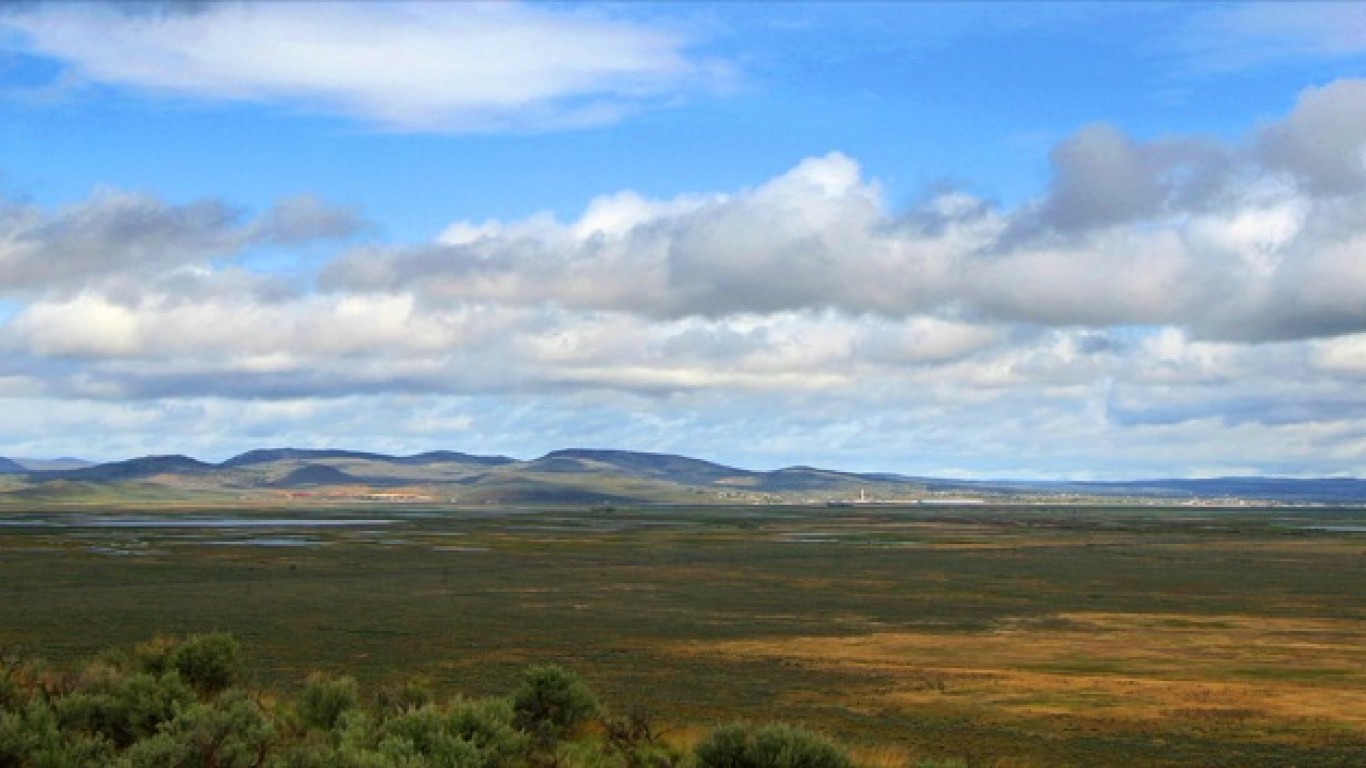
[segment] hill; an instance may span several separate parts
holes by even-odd
[[[394,457],[390,460],[398,464],[417,466],[423,466],[441,463],[451,463],[490,467],[519,463],[516,459],[503,456],[486,456],[474,455],[450,451],[433,451],[425,453],[402,457]]]
[[[213,466],[183,455],[165,455],[144,457],[96,465],[79,469],[46,471],[37,476],[44,480],[63,480],[101,482],[112,482],[147,479],[163,475],[175,475],[198,474],[212,470]]]
[[[344,458],[387,460],[391,458],[380,454],[342,450],[312,450],[288,448],[259,449],[246,452],[233,457],[217,465],[223,468],[232,468],[259,465],[288,460],[306,460]]]
[[[528,468],[535,468],[547,471],[577,471],[590,472],[604,469],[632,476],[662,479],[685,485],[702,485],[743,477],[752,477],[754,473],[701,460],[676,455],[612,450],[567,449],[552,452],[528,464]]]
[[[473,504],[762,503],[956,503],[964,500],[1034,502],[1215,503],[1240,502],[1366,504],[1366,480],[1351,478],[1296,479],[1251,477],[1093,482],[1071,481],[975,481],[913,477],[884,473],[855,473],[805,466],[766,471],[749,470],[675,454],[580,448],[557,450],[528,461],[439,450],[402,457],[357,450],[276,448],[248,451],[215,465],[180,455],[143,457],[74,469],[32,471],[17,462],[0,458],[0,473],[7,478],[0,495],[13,500],[38,497],[103,498],[163,493],[166,497],[288,498],[287,491],[306,488],[336,498],[428,500]]]
[[[409,466],[425,466],[445,463],[464,464],[474,466],[498,466],[518,462],[514,459],[501,456],[480,456],[450,451],[434,451],[408,456],[393,456],[377,453],[350,450],[277,448],[252,450],[228,459],[217,466],[224,468],[235,468],[261,465],[284,461],[301,460],[311,461],[341,459],[375,462]]]
[[[282,478],[271,483],[272,487],[289,488],[296,488],[335,485],[351,485],[359,482],[356,478],[341,470],[329,466],[317,464],[309,464],[292,471]]]

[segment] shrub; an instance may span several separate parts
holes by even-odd
[[[151,735],[164,723],[170,721],[178,710],[191,704],[194,699],[193,692],[183,683],[178,674],[170,673],[157,678],[144,673],[131,676],[125,680],[118,694],[120,708],[124,718],[128,734],[135,739]]]
[[[512,704],[515,726],[544,740],[554,741],[566,735],[593,717],[599,709],[596,698],[584,683],[572,673],[556,665],[531,666],[524,674],[521,685],[514,694]]]
[[[490,699],[479,701],[469,701],[458,698],[449,703],[447,714],[448,724],[452,733],[474,745],[481,751],[483,768],[509,768],[524,764],[531,750],[531,737],[514,727],[514,711],[510,702],[505,699]]]
[[[642,708],[638,706],[627,709],[626,714],[604,717],[601,722],[605,744],[608,752],[616,755],[625,768],[672,768],[682,762],[683,754],[661,739],[647,712]]]
[[[23,760],[29,750],[29,743],[32,736],[32,732],[19,711],[12,712],[0,707],[0,766],[17,766],[23,764]]]
[[[382,724],[379,751],[392,758],[444,768],[478,768],[484,761],[480,749],[451,731],[448,721],[436,706],[428,705],[388,719]]]
[[[427,683],[415,680],[409,680],[397,686],[383,686],[376,695],[376,701],[379,711],[383,715],[389,715],[400,714],[435,702],[435,697],[431,688]]]
[[[822,736],[802,728],[784,724],[767,725],[757,729],[741,724],[731,724],[715,729],[695,747],[694,753],[701,768],[850,768],[852,764],[847,753]]]
[[[730,724],[717,727],[695,746],[694,753],[701,768],[751,768],[750,757],[748,753],[750,738],[750,727],[740,724]]]
[[[132,660],[139,670],[158,677],[171,669],[170,657],[181,642],[173,637],[158,635],[152,639],[134,646],[132,653]]]
[[[759,768],[850,768],[851,762],[847,754],[824,737],[804,729],[780,723],[762,727],[755,734],[752,746],[753,764]]]
[[[240,692],[234,690],[214,701],[193,703],[177,712],[176,717],[150,737],[139,741],[126,751],[120,765],[135,768],[143,766],[215,766],[219,768],[253,768],[262,764],[270,746],[274,735],[270,721],[260,707]]]
[[[225,632],[191,636],[171,651],[168,658],[169,664],[191,688],[202,695],[214,695],[224,690],[234,683],[238,675],[240,660],[240,645],[232,635]]]
[[[238,644],[229,635],[218,634],[141,644],[132,655],[108,655],[73,672],[16,663],[0,670],[0,768],[494,768],[850,768],[848,756],[818,735],[791,726],[722,725],[696,746],[696,766],[661,738],[641,709],[597,721],[598,728],[584,728],[601,710],[592,692],[578,677],[557,666],[530,667],[512,697],[434,703],[428,690],[415,686],[389,691],[372,707],[362,707],[359,685],[353,678],[311,674],[297,697],[277,705],[261,702],[230,682],[237,676]]]
[[[42,766],[46,768],[79,768],[109,765],[115,749],[111,742],[101,736],[74,730],[64,730],[52,708],[44,701],[36,698],[31,700],[21,709],[6,713],[0,711],[0,766]]]
[[[355,679],[348,677],[332,678],[315,672],[308,679],[298,701],[297,710],[300,719],[305,726],[323,730],[331,730],[337,725],[343,714],[357,708],[359,704],[358,684]]]

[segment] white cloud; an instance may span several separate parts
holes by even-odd
[[[842,154],[804,160],[792,170],[756,188],[736,193],[647,202],[630,192],[595,200],[579,220],[565,225],[543,216],[507,225],[458,223],[446,232],[447,245],[360,251],[331,265],[323,274],[324,285],[337,290],[413,291],[436,302],[493,301],[530,305],[550,302],[570,309],[624,311],[660,318],[778,312],[828,308],[901,314],[930,292],[942,293],[947,287],[943,261],[984,242],[994,223],[975,214],[965,221],[945,221],[949,234],[928,238],[913,232],[899,232],[884,210],[878,186],[861,178],[857,163]]]
[[[1055,151],[1056,179],[1044,196],[1013,211],[1004,211],[952,192],[907,213],[891,213],[876,182],[866,179],[855,160],[838,153],[809,159],[762,185],[732,193],[649,200],[627,191],[593,201],[577,221],[562,223],[544,215],[513,223],[453,224],[440,245],[355,252],[331,264],[323,273],[324,286],[343,292],[412,292],[435,306],[485,302],[527,307],[551,305],[570,311],[627,313],[657,320],[803,312],[1055,326],[1173,326],[1201,337],[1258,341],[1321,337],[1366,330],[1366,291],[1359,254],[1366,230],[1366,187],[1324,182],[1322,166],[1349,180],[1366,173],[1352,154],[1366,143],[1366,121],[1352,121],[1362,82],[1344,80],[1306,95],[1287,119],[1264,126],[1246,148],[1175,137],[1145,144],[1099,125],[1085,128]]]
[[[183,205],[112,190],[57,212],[16,205],[0,208],[0,286],[14,299],[0,325],[0,428],[17,455],[74,453],[65,443],[40,451],[41,427],[23,408],[72,403],[72,413],[125,436],[123,452],[194,448],[217,457],[248,444],[362,444],[393,429],[432,448],[454,434],[460,448],[527,455],[572,444],[694,452],[696,444],[731,446],[710,458],[766,467],[789,455],[842,466],[1009,475],[1082,473],[1122,460],[1125,473],[1183,474],[1237,470],[1359,472],[1366,425],[1366,186],[1325,177],[1317,151],[1343,162],[1357,145],[1352,121],[1359,84],[1347,80],[1306,93],[1290,116],[1254,129],[1242,145],[1176,138],[1140,142],[1113,128],[1086,127],[1054,152],[1055,180],[1034,200],[1009,210],[955,191],[896,212],[854,159],[839,153],[810,158],[754,187],[655,199],[626,190],[593,199],[572,222],[542,214],[515,221],[454,222],[435,243],[410,248],[371,242],[330,260],[313,284],[308,269],[281,276],[242,257],[256,247],[348,235],[357,216],[309,199],[287,200],[254,217],[213,201]],[[191,446],[152,446],[158,435],[186,435],[201,418],[218,426]]]
[[[1317,370],[1327,374],[1360,380],[1366,378],[1366,334],[1358,334],[1317,342],[1311,349],[1311,361]]]
[[[354,213],[309,197],[281,201],[255,219],[219,201],[207,200],[178,206],[147,194],[105,189],[96,192],[89,200],[49,213],[34,207],[0,203],[0,295],[81,291],[88,288],[121,284],[136,292],[148,279],[165,277],[199,269],[216,260],[237,256],[252,246],[265,244],[298,245],[310,240],[344,238],[361,227]]]
[[[1292,114],[1285,120],[1265,128],[1259,138],[1261,154],[1270,166],[1286,170],[1297,177],[1311,192],[1328,195],[1359,193],[1366,184],[1366,106],[1366,80],[1340,80],[1320,88],[1310,88],[1302,93]],[[1361,22],[1362,47],[1366,52],[1366,22]]]
[[[394,129],[436,131],[561,128],[609,122],[641,106],[725,81],[726,67],[688,55],[688,38],[678,31],[614,19],[604,10],[558,8],[510,3],[213,3],[188,13],[128,12],[113,5],[47,4],[0,17],[0,26],[20,35],[25,50],[61,61],[88,81],[195,99],[239,100],[296,105],[348,115]]]
[[[1088,125],[1057,146],[1051,155],[1056,174],[1050,192],[1039,213],[1043,223],[1053,228],[1067,230],[1126,223],[1159,216],[1176,209],[1193,207],[1217,190],[1229,160],[1225,152],[1209,142],[1190,139],[1166,139],[1148,142],[1135,141],[1108,124]]]

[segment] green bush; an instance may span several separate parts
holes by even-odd
[[[739,724],[730,724],[716,727],[694,747],[694,753],[701,768],[751,768],[749,749],[751,738],[749,726]]]
[[[294,735],[294,738],[280,745],[268,764],[270,768],[392,768],[393,762],[379,754],[375,748],[377,738],[372,720],[364,711],[353,709],[344,712],[337,718],[330,731],[321,732],[316,730]]]
[[[253,768],[262,764],[272,744],[274,730],[269,719],[259,706],[240,691],[230,691],[212,702],[197,702],[180,709],[174,718],[150,737],[136,742],[124,754],[119,767],[136,768],[197,768],[201,766],[215,766],[219,768]]]
[[[19,711],[8,711],[4,708],[0,708],[0,766],[16,766],[23,765],[25,756],[30,752],[30,744],[33,734],[28,724]]]
[[[134,647],[131,657],[132,666],[158,679],[171,671],[177,673],[183,682],[201,696],[215,695],[233,685],[239,677],[240,661],[240,644],[231,634],[219,632],[189,636],[183,640],[165,636],[160,636]],[[120,655],[110,653],[105,655],[114,659]]]
[[[172,637],[159,635],[149,640],[135,645],[132,651],[131,658],[134,665],[142,671],[158,677],[171,670],[170,657],[174,650],[180,645],[180,641]]]
[[[385,686],[380,688],[376,696],[376,703],[381,714],[386,716],[400,713],[427,705],[435,702],[435,697],[431,688],[427,683],[414,680],[409,680],[398,686]]]
[[[173,671],[158,678],[144,672],[127,677],[104,664],[92,664],[75,680],[75,689],[51,700],[52,709],[62,729],[108,740],[116,747],[123,748],[142,738],[153,735],[162,724],[172,719],[178,707],[194,702],[194,695]]]
[[[481,768],[512,768],[524,764],[531,751],[532,742],[530,736],[514,726],[515,715],[511,702],[505,699],[490,699],[479,701],[468,701],[458,697],[448,705],[447,712],[448,723],[452,733],[474,745],[479,749],[482,757]]]
[[[315,673],[309,677],[299,698],[297,706],[297,712],[302,723],[308,727],[324,730],[333,730],[344,714],[359,707],[359,687],[355,679],[346,676],[334,678]]]
[[[238,677],[240,661],[240,645],[232,635],[225,632],[191,636],[171,651],[168,660],[170,665],[190,687],[202,695],[214,695],[226,689],[234,683]]]
[[[0,766],[41,766],[45,768],[102,768],[112,762],[115,752],[114,744],[101,736],[74,730],[64,730],[55,713],[47,703],[35,697],[18,710],[0,714]]]
[[[434,705],[428,705],[387,719],[380,728],[379,752],[388,756],[438,768],[479,768],[484,762],[479,748],[451,730],[448,718]]]
[[[851,768],[852,763],[847,753],[822,736],[801,728],[784,724],[774,724],[756,728],[742,724],[732,724],[716,728],[695,747],[694,753],[701,768]]]
[[[144,673],[131,676],[126,679],[119,692],[119,702],[128,732],[133,738],[141,738],[153,734],[161,724],[173,719],[178,710],[193,703],[194,694],[182,681],[177,673],[172,672],[156,678]]]
[[[543,740],[558,740],[590,720],[598,712],[598,704],[594,695],[576,675],[554,664],[529,667],[523,675],[521,684],[514,694],[512,704],[516,727]]]
[[[180,641],[162,638],[139,646],[130,654],[110,653],[74,672],[34,664],[6,668],[0,711],[0,768],[510,768],[788,768],[851,768],[844,753],[817,735],[789,726],[722,726],[697,745],[695,767],[685,761],[683,753],[662,741],[642,711],[600,719],[598,728],[585,728],[600,710],[596,697],[578,677],[555,665],[528,668],[512,697],[477,700],[456,698],[443,705],[435,702],[428,690],[411,686],[382,693],[372,706],[363,706],[359,684],[352,678],[311,674],[296,698],[265,705],[231,681],[237,679],[238,645],[229,635],[199,635]]]

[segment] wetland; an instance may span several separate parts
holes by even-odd
[[[0,515],[0,647],[62,662],[163,634],[227,631],[240,639],[253,683],[265,689],[296,684],[313,671],[352,675],[369,685],[420,679],[444,692],[487,695],[508,689],[527,665],[549,662],[573,669],[608,701],[656,713],[680,739],[720,722],[782,720],[817,728],[852,745],[864,765],[908,765],[925,758],[955,758],[974,766],[1359,766],[1366,762],[1366,511],[1359,508],[1250,508],[1001,506],[473,507],[368,504],[296,505],[261,506],[8,508]]]

